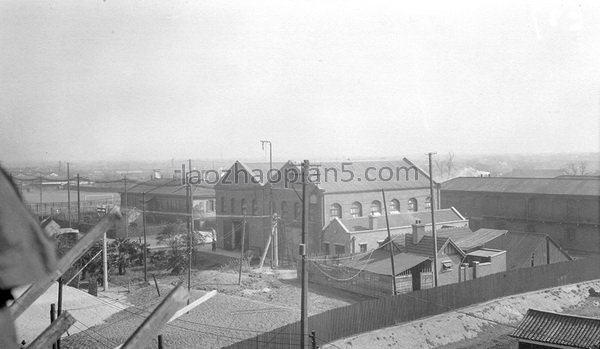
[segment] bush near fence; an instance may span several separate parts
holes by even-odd
[[[403,323],[502,297],[600,278],[600,255],[588,258],[509,271],[490,275],[461,283],[451,284],[404,294],[365,301],[344,307],[334,309],[308,317],[308,331],[315,330],[319,345],[362,333]],[[300,348],[300,323],[296,322],[231,345],[225,348]]]

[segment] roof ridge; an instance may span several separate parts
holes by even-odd
[[[541,310],[537,309],[529,308],[527,312],[529,313],[530,311],[533,312],[544,313],[548,314],[557,315],[564,317],[569,317],[582,319],[586,319],[598,321],[600,322],[600,317],[596,317],[584,316],[572,314],[565,313],[561,313],[550,311]]]

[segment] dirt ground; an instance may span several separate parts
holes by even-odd
[[[218,348],[299,320],[300,286],[296,279],[294,270],[275,270],[265,269],[261,272],[248,270],[242,274],[242,282],[239,286],[237,268],[227,270],[218,269],[204,270],[194,270],[192,274],[191,293],[191,300],[197,299],[209,291],[217,290],[219,294],[169,325],[162,331],[165,348]],[[178,281],[183,281],[187,286],[187,274],[180,276],[172,276],[165,272],[152,271],[157,277],[161,294],[159,298],[151,276],[148,283],[140,282],[143,278],[140,269],[128,270],[128,275],[112,277],[110,281],[130,289],[114,296],[133,306],[112,316],[103,324],[91,327],[87,330],[62,340],[61,348],[113,348],[123,343],[126,339]],[[311,284],[309,288],[308,308],[310,315],[363,300],[363,297],[337,290],[324,289]],[[148,348],[157,348],[156,337]]]
[[[509,337],[521,320],[527,309],[531,308],[548,311],[600,317],[600,298],[589,296],[589,288],[600,289],[600,280],[562,286],[498,299],[396,326],[385,328],[339,340],[324,346],[324,348],[415,348],[430,349],[434,348],[449,349],[476,348],[511,349],[516,348],[517,341]]]

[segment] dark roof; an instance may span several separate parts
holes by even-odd
[[[181,179],[155,179],[148,181],[136,185],[128,190],[128,193],[137,193],[135,194],[147,193],[148,199],[152,196],[166,195],[171,196],[186,196],[186,186],[181,184]],[[205,185],[192,185],[194,197],[215,197],[215,192],[213,188]]]
[[[484,247],[503,250],[507,250],[507,270],[519,268],[530,261],[532,253],[542,244],[545,246],[547,240],[552,244],[554,244],[565,256],[567,260],[573,259],[555,242],[548,235],[539,233],[519,232],[509,231],[484,244]]]
[[[600,318],[584,317],[537,310],[529,309],[521,322],[517,328],[510,336],[518,339],[577,348],[584,348],[589,349],[598,348],[600,344]]]
[[[421,224],[431,224],[431,211],[419,211],[417,212],[406,212],[391,214],[388,215],[390,227],[392,229],[399,227],[404,227],[409,226],[417,220],[421,220]],[[350,218],[345,218],[340,220],[345,227],[351,232],[370,230],[370,216],[365,216],[364,217]],[[437,210],[436,209],[435,214],[436,225],[446,222],[453,222],[465,220],[465,218],[453,208]],[[372,217],[376,220],[378,229],[386,229],[386,220],[385,215]]]
[[[405,234],[405,246],[404,248],[405,252],[429,257],[433,259],[433,237],[426,235],[422,237],[418,244],[413,244],[412,238],[412,234]],[[438,252],[443,249],[447,242],[448,243],[453,244],[456,248],[456,245],[447,237],[437,237],[437,246]],[[457,249],[460,253],[464,255],[464,252],[457,247]]]
[[[600,178],[588,177],[542,178],[520,178],[486,177],[458,177],[442,183],[441,188],[442,191],[458,191],[479,192],[502,193],[535,194],[563,195],[576,196],[600,196]]]
[[[507,230],[483,229],[483,228],[473,232],[466,227],[462,228],[437,229],[436,232],[438,237],[446,237],[451,238],[454,243],[464,251],[469,251],[483,246],[490,247],[485,244],[507,233]],[[426,233],[431,234],[431,231]]]
[[[399,253],[394,256],[394,267],[396,275],[397,275],[429,259],[428,257],[424,256],[407,253]],[[378,274],[385,275],[391,275],[391,265],[389,255],[386,251],[387,256],[383,258],[380,258],[369,263],[365,266],[363,270]]]
[[[522,177],[543,178],[553,178],[561,176],[565,173],[564,169],[514,169],[510,172],[502,175],[504,177]]]

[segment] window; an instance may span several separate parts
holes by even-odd
[[[226,201],[225,197],[222,197],[221,200],[221,211],[222,213],[226,212]]]
[[[207,205],[207,212],[214,212],[215,210],[215,200],[208,200]]]
[[[367,251],[367,243],[360,243],[359,245],[360,253],[368,252]]]
[[[247,206],[246,199],[242,199],[241,202],[241,214],[243,215],[247,215]]]
[[[531,267],[534,267],[535,265],[535,255],[536,254],[532,253],[531,258]]]
[[[452,267],[453,265],[451,261],[443,261],[442,264],[442,272],[447,272],[452,270]]]
[[[231,198],[230,201],[231,214],[235,214],[235,199],[233,198]]]
[[[358,202],[354,202],[351,206],[350,213],[351,217],[355,218],[360,217],[362,217],[362,205]]]
[[[417,199],[415,198],[410,198],[408,201],[408,211],[410,212],[414,212],[418,211],[418,206]]]
[[[257,203],[256,199],[253,199],[251,203],[252,216],[253,215],[255,216],[258,215],[258,210]]]
[[[297,220],[301,220],[302,216],[301,205],[299,202],[296,202],[294,205],[294,219]]]
[[[390,213],[396,213],[400,212],[400,204],[398,200],[396,199],[392,199],[390,202],[390,207],[389,209]]]
[[[331,205],[330,210],[330,218],[333,219],[334,217],[341,218],[342,218],[342,212],[341,205],[335,203]]]
[[[565,239],[568,241],[575,241],[576,239],[576,230],[572,228],[570,228],[565,231]]]
[[[537,217],[536,216],[536,202],[534,198],[529,198],[527,202],[527,211],[528,217],[533,218]]]
[[[288,205],[286,201],[282,201],[281,206],[281,216],[282,218],[286,218],[287,217],[289,212],[288,211]]]
[[[381,202],[377,200],[376,200],[371,203],[371,207],[370,214],[374,216],[382,215],[381,214]]]
[[[430,209],[431,207],[431,197],[427,196],[429,197],[426,197],[425,202],[425,207],[426,209]]]
[[[323,245],[323,251],[325,255],[329,255],[330,253],[330,246],[329,242],[324,242]]]
[[[335,254],[337,255],[341,255],[345,254],[345,245],[335,244]]]

